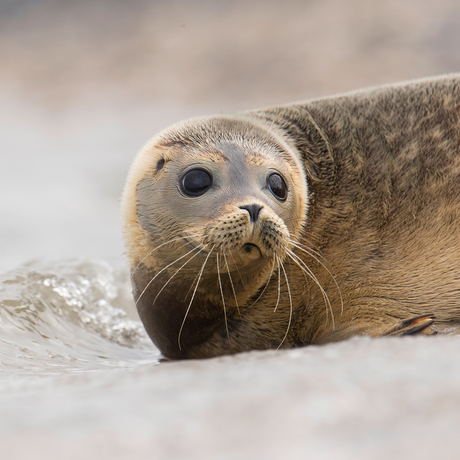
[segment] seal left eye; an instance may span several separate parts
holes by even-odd
[[[187,195],[192,196],[199,196],[203,194],[211,187],[212,183],[212,176],[206,171],[202,169],[194,169],[185,173],[181,180],[181,188],[183,192]]]
[[[287,187],[285,182],[283,178],[279,174],[273,173],[268,178],[268,186],[271,191],[280,201],[284,201],[287,196]]]

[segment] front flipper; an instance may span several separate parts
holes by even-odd
[[[377,326],[367,323],[360,323],[356,322],[340,329],[327,333],[327,335],[317,338],[310,343],[322,344],[340,341],[355,336],[364,335],[373,337],[392,336],[401,336],[421,334],[428,335],[434,335],[438,333],[432,326],[435,321],[435,315],[430,313],[400,321],[396,321],[392,323]]]
[[[426,314],[398,322],[389,326],[385,326],[377,330],[372,331],[370,335],[377,336],[402,336],[419,334],[430,335],[437,334],[437,331],[431,327],[435,321],[435,314]]]

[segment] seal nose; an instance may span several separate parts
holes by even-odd
[[[256,204],[252,204],[250,205],[240,206],[240,209],[243,209],[248,211],[250,217],[250,221],[252,222],[256,222],[261,209],[263,208],[263,206]]]

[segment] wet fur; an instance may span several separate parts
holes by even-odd
[[[452,76],[379,88],[335,97],[244,113],[231,117],[213,117],[179,125],[161,134],[143,150],[132,168],[124,194],[125,239],[132,270],[133,289],[140,315],[149,334],[165,356],[172,358],[206,357],[254,349],[293,347],[344,339],[356,334],[387,335],[407,331],[411,324],[431,326],[433,312],[440,327],[459,322],[460,313],[460,76]],[[163,210],[148,205],[140,196],[150,193],[147,182],[165,169],[157,167],[162,157],[165,165],[183,150],[214,148],[217,140],[247,148],[252,145],[282,151],[284,156],[301,162],[307,186],[299,182],[301,175],[295,175],[296,187],[305,189],[304,215],[283,221],[292,230],[280,240],[283,248],[254,260],[228,275],[222,250],[219,261],[210,243],[201,235],[204,251],[190,254],[165,271],[165,266],[184,254],[183,240],[176,239],[179,223],[165,219]],[[175,274],[176,270],[193,256],[192,260]],[[200,234],[202,225],[193,230]],[[226,139],[225,126],[230,128]],[[426,315],[422,320],[411,318]]]

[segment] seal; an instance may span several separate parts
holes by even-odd
[[[203,358],[256,349],[287,348],[326,343],[361,334],[376,336],[436,333],[436,328],[458,324],[460,313],[460,74],[365,90],[332,97],[225,116],[213,116],[185,121],[161,132],[144,147],[132,166],[123,194],[124,237],[131,270],[133,292],[139,314],[149,336],[167,359]]]

